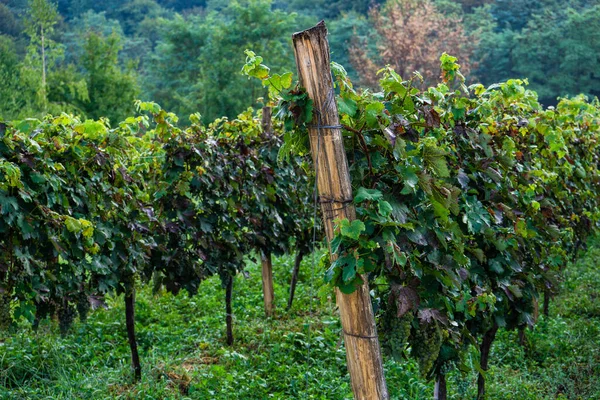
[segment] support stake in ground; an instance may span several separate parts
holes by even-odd
[[[356,219],[354,206],[351,202],[352,192],[347,160],[341,132],[330,67],[329,45],[326,37],[327,33],[326,24],[322,21],[313,28],[294,34],[292,38],[301,85],[305,87],[309,96],[313,101],[315,110],[309,131],[312,157],[317,171],[319,197],[332,200],[321,203],[326,234],[330,242],[334,236],[334,220],[346,218],[350,221]],[[336,289],[336,297],[343,329],[348,367],[355,399],[362,400],[389,399],[383,371],[382,360],[371,301],[367,276],[363,276],[364,283],[353,294],[344,294]],[[331,259],[335,259],[336,255],[331,253]]]

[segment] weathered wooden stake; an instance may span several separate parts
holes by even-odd
[[[270,252],[265,251],[261,251],[262,277],[262,282],[264,302],[265,312],[266,316],[269,317],[273,315],[274,311],[274,289],[273,284],[272,261],[272,257]]]
[[[340,125],[330,68],[330,59],[326,25],[322,21],[313,28],[296,33],[292,37],[300,81],[314,103],[314,115],[309,132],[312,155],[318,178],[317,184],[327,238],[331,241],[334,235],[334,221],[340,219],[355,220],[355,209],[351,202],[353,198],[347,160],[340,128],[333,128]],[[389,398],[383,371],[382,360],[371,301],[367,277],[363,276],[364,283],[353,293],[348,295],[336,290],[337,304],[339,308],[346,349],[348,367],[355,399],[375,400]],[[331,260],[335,259],[336,255],[331,253]]]
[[[11,310],[11,299],[10,292],[6,291],[7,292],[0,292],[0,332],[9,328],[12,323]],[[35,329],[35,323],[34,326]]]
[[[266,106],[262,108],[262,123],[263,135],[268,139],[272,137],[273,136],[272,123],[272,112],[271,107]]]
[[[265,250],[260,250],[262,269],[262,283],[265,313],[268,318],[274,314],[274,291],[272,267],[272,258],[271,253]],[[271,107],[266,106],[262,110],[262,129],[264,138],[269,139],[273,136],[271,114],[272,116]]]

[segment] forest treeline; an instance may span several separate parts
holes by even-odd
[[[240,73],[246,48],[262,55],[273,69],[293,70],[290,39],[293,32],[312,25],[321,19],[327,19],[333,60],[347,66],[350,76],[366,87],[376,86],[378,69],[389,63],[406,80],[418,72],[414,82],[425,87],[439,79],[439,56],[444,52],[458,55],[463,69],[473,81],[489,84],[515,77],[526,78],[544,105],[554,105],[558,96],[572,96],[582,93],[592,97],[600,95],[600,73],[598,69],[600,49],[600,0],[576,0],[566,3],[556,0],[355,0],[351,1],[331,0],[129,0],[125,1],[57,0],[4,0],[0,5],[0,119],[10,120],[66,111],[88,118],[107,118],[114,123],[134,113],[134,99],[151,100],[182,116],[199,112],[207,122],[219,116],[234,116],[249,106],[257,106],[266,92],[260,83],[249,80]]]

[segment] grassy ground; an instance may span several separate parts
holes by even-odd
[[[263,315],[259,266],[249,260],[247,268],[250,278],[237,277],[234,290],[235,346],[224,346],[224,292],[216,279],[204,283],[198,296],[160,294],[154,297],[146,288],[139,291],[137,301],[137,330],[143,365],[143,380],[133,386],[125,328],[123,298],[109,298],[109,310],[94,310],[86,324],[76,323],[70,336],[61,339],[55,322],[43,322],[36,334],[24,323],[9,333],[0,333],[0,399],[290,399],[351,399],[351,391],[345,365],[345,353],[340,341],[340,325],[328,289],[310,289],[311,261],[305,259],[295,305],[289,313],[284,311],[292,258],[283,256],[274,262],[278,314],[268,321]],[[527,332],[526,347],[519,346],[515,332],[501,332],[493,348],[488,390],[490,399],[600,399],[600,248],[592,247],[567,273],[563,294],[552,303],[548,320],[542,317],[535,329]],[[432,399],[433,384],[423,381],[414,362],[397,363],[386,359],[386,376],[390,392],[395,399]],[[453,374],[449,378],[449,397],[453,399],[474,399],[476,376]],[[320,276],[318,271],[313,283],[319,286]],[[309,293],[317,295],[311,303]]]

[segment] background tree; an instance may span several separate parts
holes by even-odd
[[[372,23],[379,36],[377,40],[377,54],[371,55],[364,49],[364,43],[359,41],[351,50],[351,57],[353,65],[367,85],[373,86],[377,81],[376,72],[383,65],[389,64],[404,78],[409,78],[414,71],[418,71],[423,77],[426,84],[434,82],[440,76],[439,59],[439,54],[450,52],[458,55],[464,70],[468,72],[471,67],[472,45],[474,38],[470,38],[465,32],[460,19],[444,15],[439,12],[431,1],[399,0],[390,0],[380,8],[374,8],[370,13]]]
[[[146,20],[151,20],[166,15],[165,11],[155,0],[135,0],[126,3],[121,7],[119,9],[119,16],[126,34],[131,35],[135,33],[142,33],[144,28],[148,28],[147,24],[142,24]]]
[[[479,7],[473,13],[465,15],[464,20],[466,29],[474,36],[478,38],[477,47],[475,51],[477,62],[473,71],[479,81],[485,84],[489,84],[501,80],[505,80],[513,77],[513,52],[515,45],[515,35],[518,33],[508,26],[501,30],[500,23],[492,14],[493,10],[491,6]]]
[[[316,23],[315,18],[316,20],[325,19],[335,19],[350,12],[354,12],[366,15],[371,7],[383,3],[383,0],[318,0],[314,1],[302,0],[296,0],[288,1],[276,0],[274,4],[277,8],[281,8],[288,11],[296,11],[303,15],[309,15],[313,17],[311,22]]]
[[[342,65],[346,68],[349,76],[358,82],[359,77],[351,62],[351,50],[358,40],[368,44],[368,50],[369,54],[377,52],[376,40],[374,39],[376,35],[373,32],[372,26],[366,15],[355,12],[343,13],[343,17],[335,20],[328,24],[329,35],[328,39],[330,43],[331,55],[332,59]]]
[[[53,27],[57,24],[59,17],[56,4],[43,0],[30,0],[29,4],[28,15],[26,19],[26,32],[30,38],[30,44],[28,48],[25,64],[26,68],[39,76],[40,81],[37,92],[43,113],[47,110],[47,70],[55,63],[57,58],[61,55],[60,47],[50,38],[54,31]]]
[[[558,96],[579,94],[596,95],[597,11],[600,0],[572,0],[566,6],[557,0],[426,0],[354,0],[350,1],[262,0],[103,0],[4,0],[0,6],[0,33],[12,41],[10,54],[16,55],[16,68],[6,70],[7,82],[19,82],[19,89],[0,99],[0,109],[18,110],[2,116],[7,119],[64,111],[86,114],[83,59],[90,30],[106,38],[114,32],[119,37],[118,70],[135,74],[139,96],[145,100],[154,100],[184,117],[199,111],[206,122],[222,115],[235,116],[266,93],[260,85],[246,82],[238,73],[243,61],[243,51],[248,48],[262,54],[275,69],[290,68],[288,40],[292,32],[326,18],[328,23],[333,60],[345,65],[350,77],[366,85],[375,86],[375,71],[386,63],[392,65],[406,78],[416,70],[423,74],[427,84],[438,78],[437,57],[444,51],[458,55],[462,66],[472,81],[478,80],[487,85],[511,78],[528,78],[544,105],[555,104]],[[45,29],[42,42],[40,23],[51,25]],[[98,115],[104,114],[103,109],[95,109]]]
[[[85,71],[87,86],[89,93],[89,101],[84,108],[87,115],[94,118],[106,117],[114,123],[119,122],[134,111],[134,102],[139,93],[135,75],[133,71],[122,70],[118,63],[118,53],[121,48],[119,36],[112,34],[106,38],[96,33],[90,33],[85,44],[85,53],[82,60]]]
[[[18,70],[18,59],[15,50],[14,42],[8,36],[0,35],[0,119],[8,119],[15,115],[21,106],[19,95],[19,76],[14,72]]]
[[[273,61],[272,65],[278,68],[291,66],[287,41],[293,31],[293,15],[273,9],[271,0],[242,0],[231,2],[219,12],[211,11],[206,16],[196,15],[187,18],[179,17],[164,26],[163,38],[158,44],[149,66],[144,82],[148,95],[165,107],[182,115],[189,115],[199,111],[207,121],[223,115],[232,117],[248,106],[255,105],[257,98],[266,95],[265,89],[258,83],[248,80],[239,73],[244,61],[240,56],[245,49],[253,49]],[[207,6],[216,6],[215,2],[209,2]]]
[[[8,35],[13,36],[18,36],[20,32],[19,24],[13,12],[9,7],[4,4],[0,4],[0,34]]]
[[[573,96],[582,93],[593,96],[600,96],[600,74],[598,67],[600,60],[600,4],[590,8],[579,11],[574,9],[569,9],[564,13],[557,13],[547,12],[543,14],[534,16],[520,34],[515,37],[515,43],[514,72],[520,76],[528,76],[532,89],[537,91],[543,104],[555,104],[559,93]]]

